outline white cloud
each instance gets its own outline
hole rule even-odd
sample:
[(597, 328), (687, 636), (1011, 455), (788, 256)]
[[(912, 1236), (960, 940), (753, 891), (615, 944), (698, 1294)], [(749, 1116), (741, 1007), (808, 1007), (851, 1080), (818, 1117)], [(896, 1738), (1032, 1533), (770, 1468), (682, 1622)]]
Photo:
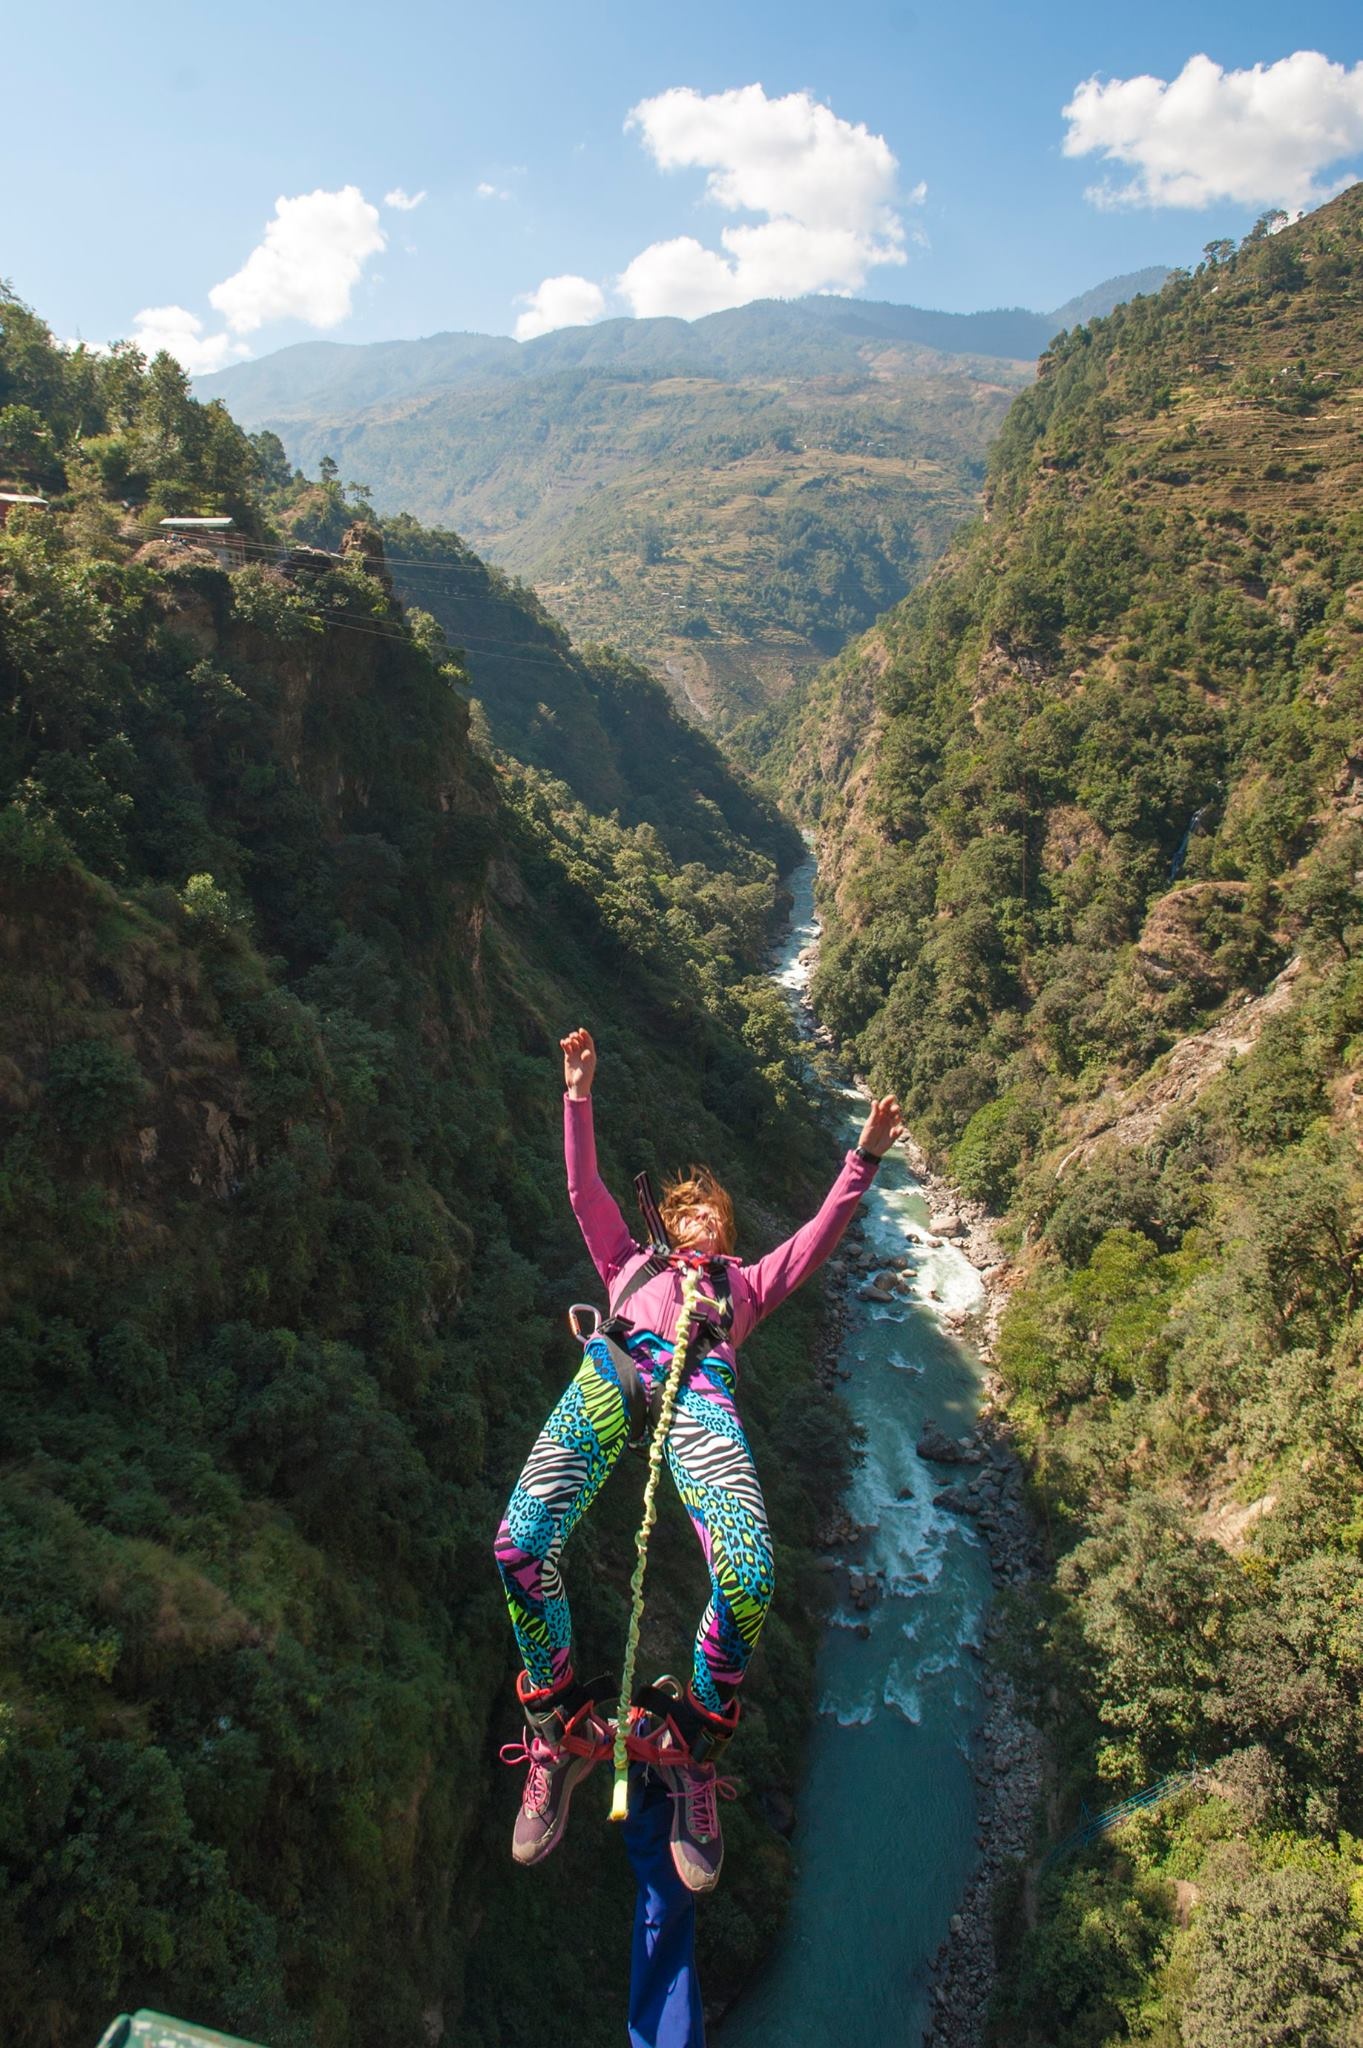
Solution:
[(1351, 176), (1331, 181), (1323, 175), (1363, 149), (1363, 62), (1348, 69), (1314, 51), (1301, 50), (1272, 64), (1227, 72), (1204, 54), (1191, 57), (1172, 83), (1150, 76), (1100, 81), (1095, 76), (1079, 86), (1062, 113), (1068, 124), (1063, 153), (1076, 157), (1099, 151), (1108, 161), (1134, 167), (1135, 175), (1125, 184), (1090, 187), (1087, 196), (1099, 206), (1152, 205), (1201, 208), (1218, 201), (1298, 209), (1317, 204), (1352, 181)]
[(210, 290), (209, 299), (235, 334), (249, 333), (274, 320), (293, 317), (319, 328), (334, 327), (347, 317), (366, 260), (387, 246), (378, 211), (353, 184), (334, 191), (319, 190), (291, 198), (280, 197), (262, 239), (239, 271)]
[(525, 341), (561, 327), (589, 324), (601, 318), (607, 312), (605, 295), (599, 286), (580, 276), (562, 275), (545, 279), (534, 293), (522, 295), (520, 302), (529, 309), (518, 317), (515, 330), (516, 340)]
[(425, 189), (411, 196), (399, 185), (384, 195), (383, 203), (386, 207), (405, 212), (413, 211), (424, 202), (428, 195)]
[(512, 195), (508, 189), (498, 187), (486, 181), (478, 182), (475, 190), (478, 197), (482, 199), (493, 199), (501, 201), (509, 201)]
[(143, 309), (136, 315), (132, 340), (149, 358), (163, 350), (175, 357), (189, 375), (207, 374), (225, 367), (232, 360), (249, 355), (249, 348), (226, 333), (205, 334), (203, 321), (183, 307), (173, 305)]
[[(705, 170), (705, 198), (725, 211), (762, 217), (722, 228), (717, 249), (688, 234), (652, 243), (629, 263), (616, 287), (634, 315), (694, 317), (764, 297), (794, 297), (816, 292), (855, 293), (874, 267), (905, 262), (906, 231), (898, 207), (923, 204), (927, 187), (920, 182), (905, 196), (897, 190), (898, 163), (884, 138), (841, 118), (806, 91), (769, 99), (760, 83), (707, 96), (680, 86), (637, 104), (626, 120), (661, 170)], [(563, 281), (546, 279), (531, 303)], [(517, 332), (539, 315), (524, 315)]]
[[(764, 215), (760, 222), (723, 228), (719, 237), (723, 254), (687, 235), (651, 245), (632, 261), (620, 278), (620, 290), (636, 314), (693, 316), (762, 297), (792, 297), (819, 291), (847, 293), (860, 289), (872, 267), (905, 262), (905, 230), (897, 210), (897, 161), (884, 138), (841, 118), (805, 91), (770, 100), (759, 83), (705, 97), (689, 88), (673, 88), (633, 108), (626, 125), (637, 129), (660, 170), (705, 169), (707, 198), (726, 211)], [(908, 201), (921, 204), (927, 189), (920, 184)]]

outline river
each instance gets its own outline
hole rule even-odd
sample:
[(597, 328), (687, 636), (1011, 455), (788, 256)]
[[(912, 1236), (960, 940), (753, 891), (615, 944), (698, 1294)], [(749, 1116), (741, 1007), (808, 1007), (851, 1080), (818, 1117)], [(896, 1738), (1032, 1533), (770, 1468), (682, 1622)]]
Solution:
[[(716, 2048), (856, 2048), (874, 2041), (916, 2048), (929, 2016), (928, 1962), (944, 1935), (977, 1854), (970, 1735), (981, 1706), (977, 1662), (964, 1645), (978, 1642), (991, 1582), (985, 1551), (963, 1519), (931, 1506), (943, 1478), (915, 1455), (916, 1439), (929, 1415), (955, 1435), (970, 1427), (980, 1404), (980, 1370), (969, 1350), (940, 1327), (944, 1309), (976, 1306), (983, 1294), (976, 1270), (954, 1246), (925, 1247), (927, 1208), (920, 1186), (901, 1160), (892, 1156), (879, 1170), (865, 1223), (867, 1244), (882, 1255), (911, 1252), (914, 1296), (891, 1308), (860, 1303), (853, 1292), (841, 1364), (851, 1374), (843, 1398), (865, 1432), (865, 1452), (848, 1494), (848, 1511), (865, 1532), (843, 1561), (880, 1576), (884, 1594), (868, 1612), (835, 1606), (820, 1657), (817, 1723), (811, 1739), (794, 1840), (798, 1874), (791, 1916), (770, 1964), (716, 2032)], [(775, 976), (799, 1005), (808, 975), (800, 956), (816, 937), (813, 861), (790, 878), (795, 901), (791, 932)], [(854, 1143), (865, 1105), (852, 1090), (830, 1097), (830, 1111)]]

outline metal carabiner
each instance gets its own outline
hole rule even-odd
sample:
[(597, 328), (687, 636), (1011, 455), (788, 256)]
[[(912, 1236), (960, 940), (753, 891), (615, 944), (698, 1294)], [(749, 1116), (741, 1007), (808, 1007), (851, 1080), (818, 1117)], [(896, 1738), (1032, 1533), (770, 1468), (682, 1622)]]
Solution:
[[(574, 1337), (580, 1342), (585, 1344), (599, 1333), (602, 1321), (599, 1309), (595, 1305), (578, 1303), (570, 1306), (567, 1311), (567, 1318)], [(580, 1320), (588, 1317), (593, 1319), (589, 1327), (584, 1330)]]

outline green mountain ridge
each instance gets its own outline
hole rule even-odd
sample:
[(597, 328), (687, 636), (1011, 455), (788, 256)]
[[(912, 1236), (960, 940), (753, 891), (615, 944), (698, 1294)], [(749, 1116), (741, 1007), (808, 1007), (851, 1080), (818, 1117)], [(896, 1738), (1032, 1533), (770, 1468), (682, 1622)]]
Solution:
[[(976, 501), (987, 445), (1059, 318), (1020, 312), (950, 315), (862, 300), (764, 301), (699, 320), (613, 320), (520, 344), (501, 338), (456, 335), (354, 348), (312, 342), (199, 380), (201, 392), (223, 398), (243, 425), (280, 434), (290, 458), (312, 471), (325, 456), (360, 478), (377, 511), (454, 529), (501, 566), (533, 583), (576, 640), (611, 643), (655, 669), (690, 712), (725, 724), (780, 694), (906, 590)], [(1112, 281), (1089, 298), (1145, 288), (1165, 275), (1154, 271)]]
[(363, 344), (307, 341), (194, 380), (197, 397), (222, 400), (246, 428), (275, 427), (281, 419), (310, 416), (324, 397), (338, 409), (357, 410), (417, 391), (496, 376), (527, 379), (571, 368), (617, 369), (678, 374), (782, 374), (798, 368), (828, 372), (848, 365), (850, 350), (864, 340), (911, 343), (944, 352), (1021, 359), (1036, 355), (1066, 326), (1104, 312), (1121, 299), (1160, 288), (1168, 272), (1157, 267), (1108, 280), (1049, 314), (1014, 308), (967, 314), (937, 312), (899, 304), (827, 296), (794, 301), (765, 300), (690, 321), (674, 318), (612, 319), (584, 327), (561, 329), (524, 343), (505, 337), (453, 331), (419, 339)]
[[(1363, 185), (1294, 225), (1272, 226), (1054, 344), (993, 449), (982, 517), (919, 588), (823, 673), (736, 737), (820, 835), (825, 932), (813, 994), (820, 1015), (968, 1195), (1003, 1211), (1012, 1282), (995, 1347), (1002, 1405), (1024, 1455), (1048, 1568), (1030, 1595), (1006, 1597), (1010, 1663), (1051, 1739), (1055, 1772), (1031, 1870), (1017, 1870), (995, 1912), (1006, 1953), (989, 2032), (997, 2048), (1225, 2048), (1286, 2039), (1353, 2048), (1363, 2013), (1363, 1121)], [(1196, 1758), (1207, 1770), (1198, 1785), (1045, 1871), (1046, 1840)]]

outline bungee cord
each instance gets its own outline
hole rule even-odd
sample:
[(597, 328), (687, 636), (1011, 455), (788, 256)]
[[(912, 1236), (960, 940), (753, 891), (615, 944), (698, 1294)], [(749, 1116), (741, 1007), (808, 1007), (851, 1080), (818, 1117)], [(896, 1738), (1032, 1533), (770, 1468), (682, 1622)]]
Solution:
[(629, 1719), (644, 1603), (644, 1584), (650, 1535), (656, 1519), (656, 1492), (695, 1321), (703, 1314), (722, 1314), (721, 1305), (700, 1294), (700, 1274), (688, 1264), (683, 1268), (681, 1305), (671, 1358), (662, 1391), (658, 1419), (650, 1442), (641, 1523), (636, 1538), (636, 1560), (630, 1586), (631, 1603), (613, 1743), (613, 1786), (610, 1819), (618, 1823), (628, 1818)]

